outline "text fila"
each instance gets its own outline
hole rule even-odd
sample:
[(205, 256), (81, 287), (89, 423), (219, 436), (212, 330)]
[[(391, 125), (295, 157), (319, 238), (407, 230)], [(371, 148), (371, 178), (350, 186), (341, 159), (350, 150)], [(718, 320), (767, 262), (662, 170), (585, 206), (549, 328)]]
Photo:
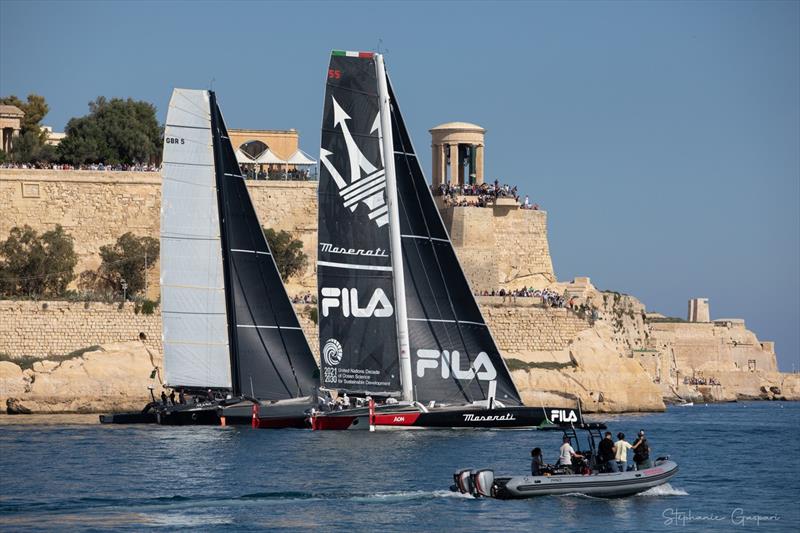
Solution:
[(362, 308), (359, 303), (358, 290), (356, 289), (323, 287), (321, 290), (322, 300), (322, 315), (325, 317), (329, 316), (331, 308), (341, 308), (344, 317), (348, 317), (352, 316), (356, 318), (377, 317), (388, 317), (393, 315), (393, 306), (384, 292), (381, 288), (376, 288), (366, 306)]
[(416, 369), (417, 377), (423, 378), (426, 370), (440, 368), (442, 379), (448, 379), (451, 375), (459, 380), (471, 380), (476, 377), (483, 381), (492, 381), (496, 379), (497, 373), (487, 353), (479, 352), (472, 365), (463, 370), (461, 364), (461, 357), (458, 351), (444, 351), (421, 349), (416, 351), (418, 357)]
[(574, 410), (569, 410), (568, 412), (565, 410), (560, 410), (552, 409), (550, 416), (552, 422), (562, 422), (569, 423), (578, 421), (578, 417)]

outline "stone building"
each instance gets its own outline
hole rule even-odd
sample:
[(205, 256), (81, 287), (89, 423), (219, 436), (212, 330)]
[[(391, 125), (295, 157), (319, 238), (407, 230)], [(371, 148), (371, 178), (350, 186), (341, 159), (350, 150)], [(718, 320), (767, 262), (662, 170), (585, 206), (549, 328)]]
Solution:
[(2, 136), (0, 147), (5, 153), (9, 153), (12, 149), (14, 137), (19, 135), (21, 127), (21, 121), (24, 116), (24, 112), (17, 107), (12, 105), (0, 105), (0, 129)]
[(432, 158), (433, 164), (432, 181), (434, 186), (438, 186), (445, 182), (455, 185), (474, 184), (484, 184), (484, 173), (483, 169), (485, 129), (477, 125), (465, 122), (450, 122), (434, 127), (430, 131), (432, 138)]

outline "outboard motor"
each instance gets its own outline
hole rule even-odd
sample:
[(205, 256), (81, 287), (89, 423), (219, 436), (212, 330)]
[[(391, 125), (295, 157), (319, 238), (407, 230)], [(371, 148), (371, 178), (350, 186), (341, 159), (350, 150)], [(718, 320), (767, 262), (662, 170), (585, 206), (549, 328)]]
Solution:
[(494, 483), (494, 472), (490, 469), (474, 470), (470, 475), (472, 483), (472, 494), (476, 497), (492, 497), (492, 490)]
[(453, 490), (464, 494), (472, 494), (472, 488), (471, 469), (463, 469), (454, 473), (454, 485)]

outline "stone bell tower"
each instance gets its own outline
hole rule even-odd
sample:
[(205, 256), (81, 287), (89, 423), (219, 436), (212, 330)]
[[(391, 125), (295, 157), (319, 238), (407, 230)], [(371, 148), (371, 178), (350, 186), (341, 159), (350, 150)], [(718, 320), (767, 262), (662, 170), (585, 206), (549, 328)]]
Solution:
[(484, 184), (484, 139), (486, 130), (474, 124), (463, 122), (450, 122), (434, 127), (430, 131), (432, 138), (432, 183), (435, 188), (446, 182), (452, 185), (477, 184)]

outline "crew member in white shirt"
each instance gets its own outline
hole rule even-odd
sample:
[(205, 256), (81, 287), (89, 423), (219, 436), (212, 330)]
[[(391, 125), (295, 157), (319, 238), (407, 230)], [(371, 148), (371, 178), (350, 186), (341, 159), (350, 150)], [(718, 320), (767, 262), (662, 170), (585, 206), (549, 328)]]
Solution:
[(563, 439), (563, 443), (559, 451), (559, 465), (569, 466), (572, 470), (573, 467), (572, 462), (572, 457), (579, 458), (583, 458), (583, 455), (576, 453), (570, 444), (570, 438), (565, 436)]

